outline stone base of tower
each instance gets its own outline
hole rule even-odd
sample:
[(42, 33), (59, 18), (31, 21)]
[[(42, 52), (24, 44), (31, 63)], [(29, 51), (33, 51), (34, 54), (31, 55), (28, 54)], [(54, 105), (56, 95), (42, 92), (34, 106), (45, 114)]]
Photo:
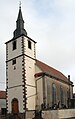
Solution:
[(11, 114), (13, 113), (8, 114), (3, 118), (6, 119), (34, 119), (35, 117), (35, 110), (29, 110), (24, 113), (17, 113)]

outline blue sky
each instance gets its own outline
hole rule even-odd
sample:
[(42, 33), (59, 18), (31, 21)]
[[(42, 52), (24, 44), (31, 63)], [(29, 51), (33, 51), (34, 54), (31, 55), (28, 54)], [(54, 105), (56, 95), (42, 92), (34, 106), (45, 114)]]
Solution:
[[(22, 4), (22, 10), (23, 16), (25, 23), (25, 29), (27, 30), (28, 36), (35, 40), (37, 43), (36, 48), (37, 46), (37, 53), (36, 51), (37, 56), (37, 60), (38, 59), (46, 63), (60, 71), (67, 76), (70, 75), (71, 75), (71, 79), (74, 83), (75, 85), (75, 0), (33, 0), (21, 0)], [(13, 1), (7, 0), (8, 1), (2, 0), (0, 3), (0, 29), (1, 27), (0, 34), (0, 82), (5, 82), (5, 53), (6, 53), (5, 49), (5, 45), (4, 43), (9, 40), (12, 39), (13, 35), (13, 31), (15, 30), (19, 7), (19, 1), (17, 0), (11, 0)], [(4, 83), (0, 83), (0, 89), (4, 89), (5, 87)], [(75, 93), (75, 88), (74, 91)]]

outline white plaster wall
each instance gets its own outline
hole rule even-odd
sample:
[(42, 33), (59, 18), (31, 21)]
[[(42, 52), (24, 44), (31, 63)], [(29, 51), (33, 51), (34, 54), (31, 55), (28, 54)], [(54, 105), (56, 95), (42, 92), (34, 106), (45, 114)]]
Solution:
[(26, 83), (31, 85), (34, 86), (35, 86), (35, 77), (34, 79), (35, 71), (35, 60), (32, 59), (28, 57), (25, 58), (26, 64), (25, 63), (26, 67), (26, 78), (27, 76), (26, 80), (27, 79)]
[[(41, 77), (42, 78), (38, 77), (36, 79), (37, 90), (36, 103), (37, 106), (36, 107), (39, 111), (41, 109), (41, 105), (43, 102), (43, 78)], [(42, 71), (36, 64), (35, 69), (36, 74), (37, 73), (42, 72)]]
[[(23, 89), (22, 84), (23, 86), (22, 79), (22, 57), (23, 56), (19, 57), (16, 56), (22, 55), (22, 42), (21, 39), (23, 38), (19, 37), (21, 38), (16, 39), (17, 43), (17, 48), (14, 50), (12, 50), (12, 42), (14, 41), (9, 42), (8, 45), (8, 60), (9, 60), (11, 61), (8, 61), (8, 67), (7, 71), (8, 85), (7, 83), (8, 89), (8, 99), (7, 97), (8, 101), (8, 112), (9, 114), (12, 110), (12, 104), (11, 106), (12, 99), (17, 98), (19, 103), (19, 111), (22, 112), (23, 112)], [(13, 59), (14, 58), (17, 57), (16, 59), (16, 64), (12, 65), (12, 61), (14, 61), (9, 59)], [(14, 68), (15, 66), (15, 70)]]
[(22, 47), (21, 42), (22, 37), (16, 39), (17, 43), (16, 41), (17, 45), (16, 50), (13, 50), (12, 45), (13, 41), (9, 42), (8, 45), (8, 60), (12, 59), (13, 58), (22, 54), (21, 50), (22, 52), (22, 48), (21, 45)]
[[(8, 86), (8, 111), (11, 112), (11, 102), (13, 98), (17, 98), (19, 102), (19, 111), (22, 112), (23, 112), (23, 90), (21, 85), (23, 84), (22, 79), (22, 61), (23, 57), (22, 59), (23, 56), (19, 56), (22, 55), (22, 37), (21, 37), (17, 39), (16, 38), (17, 44), (17, 48), (14, 50), (12, 50), (12, 45), (13, 41), (9, 42), (8, 43), (8, 61), (9, 59), (7, 73), (8, 82), (7, 86)], [(24, 42), (24, 46), (25, 62), (24, 60), (25, 66), (25, 73), (26, 79), (27, 95), (27, 107), (29, 110), (33, 110), (35, 109), (36, 99), (36, 91), (35, 80), (34, 76), (35, 72), (35, 43), (31, 40), (32, 49), (29, 49), (28, 46), (28, 38), (24, 37), (23, 36)], [(16, 64), (14, 65), (12, 65), (12, 60), (10, 60), (14, 58), (17, 57), (16, 60)], [(16, 68), (14, 71), (14, 67)], [(14, 87), (15, 86), (17, 87)]]
[(36, 99), (35, 95), (33, 96), (32, 96), (28, 98), (27, 99), (27, 109), (30, 110), (35, 110), (35, 97)]
[[(19, 86), (17, 85), (22, 85), (22, 57), (18, 57), (20, 58), (16, 58), (16, 64), (14, 65), (12, 65), (12, 59), (9, 63), (8, 61), (8, 81), (9, 79), (8, 83), (8, 87)], [(14, 66), (16, 69), (14, 71)]]
[(32, 59), (28, 57), (25, 58), (26, 62), (26, 78), (27, 92), (27, 108), (30, 110), (34, 110), (35, 108), (35, 104), (36, 100), (35, 102), (36, 96), (36, 91), (35, 78), (34, 76), (35, 72), (35, 60)]
[(38, 73), (43, 71), (36, 65), (35, 66), (35, 72)]
[(41, 108), (41, 104), (43, 104), (43, 79), (42, 78), (36, 81), (37, 87), (37, 93), (36, 102), (37, 104), (36, 103), (37, 107), (36, 107), (39, 111)]
[[(34, 52), (35, 49), (34, 46), (35, 43), (34, 42), (27, 38), (23, 38), (26, 40), (24, 40), (25, 44), (25, 54), (33, 58), (35, 58), (34, 55), (35, 50)], [(28, 48), (28, 40), (30, 40), (31, 42), (31, 49)]]
[[(35, 51), (36, 53), (35, 48), (35, 43), (31, 40), (27, 38), (24, 38), (25, 48), (25, 55), (26, 53), (25, 62), (26, 73), (26, 77), (27, 91), (27, 106), (28, 110), (35, 110), (36, 98), (36, 92), (35, 77), (34, 78), (35, 71), (35, 60), (34, 60), (36, 56), (35, 55)], [(31, 49), (28, 48), (28, 40), (32, 41), (31, 42)]]
[(24, 109), (23, 111), (23, 95), (21, 94), (23, 94), (22, 90), (23, 90), (21, 86), (20, 87), (16, 87), (8, 90), (8, 110), (9, 108), (8, 113), (11, 113), (12, 109), (12, 102), (11, 104), (12, 100), (12, 99), (17, 98), (18, 99), (19, 107), (19, 112), (22, 113), (23, 113)]
[(70, 97), (72, 100), (73, 96), (73, 88), (74, 87), (70, 86)]

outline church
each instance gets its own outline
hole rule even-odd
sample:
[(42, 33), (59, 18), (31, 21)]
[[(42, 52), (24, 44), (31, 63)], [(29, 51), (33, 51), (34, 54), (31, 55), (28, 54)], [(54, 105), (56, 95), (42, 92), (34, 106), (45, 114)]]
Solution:
[(56, 69), (53, 68), (42, 62), (37, 59), (36, 58), (36, 41), (31, 38), (27, 35), (27, 32), (24, 27), (24, 22), (22, 14), (21, 5), (19, 8), (19, 11), (16, 23), (16, 29), (13, 33), (13, 38), (5, 43), (6, 45), (6, 103), (7, 113), (23, 113), (27, 110), (34, 110), (51, 109), (56, 107), (57, 106), (60, 108), (64, 108), (64, 107), (68, 108), (69, 106), (69, 100), (73, 98), (73, 83), (70, 79), (70, 75), (67, 77), (62, 73)]

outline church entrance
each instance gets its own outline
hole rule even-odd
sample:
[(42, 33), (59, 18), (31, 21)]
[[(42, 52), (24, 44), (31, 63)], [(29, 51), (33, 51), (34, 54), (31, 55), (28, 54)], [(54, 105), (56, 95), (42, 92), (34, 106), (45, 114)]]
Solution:
[(18, 113), (19, 111), (18, 101), (15, 97), (12, 101), (12, 113)]

